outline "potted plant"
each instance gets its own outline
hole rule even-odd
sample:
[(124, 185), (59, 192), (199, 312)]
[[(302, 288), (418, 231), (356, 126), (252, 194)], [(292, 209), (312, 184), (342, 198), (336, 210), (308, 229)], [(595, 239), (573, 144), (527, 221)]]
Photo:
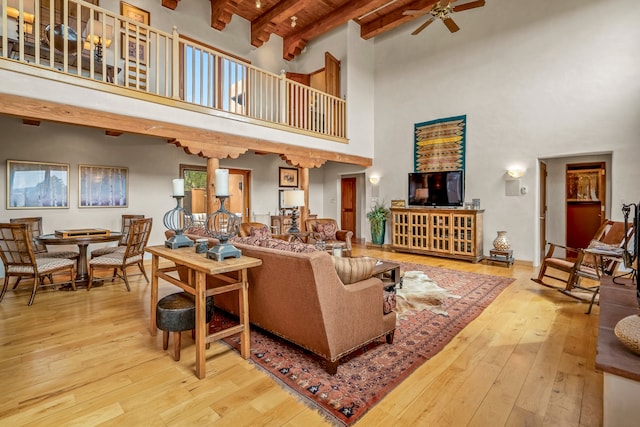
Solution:
[(371, 225), (371, 238), (373, 244), (382, 245), (384, 241), (386, 221), (390, 214), (390, 210), (382, 203), (376, 202), (371, 208), (371, 210), (367, 213), (367, 217), (370, 221)]

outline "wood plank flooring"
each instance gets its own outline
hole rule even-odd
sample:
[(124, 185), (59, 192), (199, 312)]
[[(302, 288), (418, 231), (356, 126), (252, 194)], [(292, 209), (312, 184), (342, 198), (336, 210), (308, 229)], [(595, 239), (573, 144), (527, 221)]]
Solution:
[[(150, 287), (139, 274), (132, 277), (130, 293), (119, 280), (88, 292), (82, 288), (76, 292), (44, 290), (37, 294), (33, 306), (27, 307), (30, 291), (26, 284), (13, 291), (9, 289), (0, 307), (0, 425), (5, 426), (143, 426), (330, 426), (321, 414), (309, 408), (224, 344), (214, 343), (207, 352), (207, 378), (199, 381), (194, 374), (194, 346), (189, 333), (184, 333), (181, 361), (173, 361), (168, 351), (162, 351), (162, 336), (150, 337), (148, 328)], [(594, 368), (599, 306), (586, 316), (587, 305), (530, 281), (535, 269), (519, 263), (512, 267), (471, 263), (357, 247), (353, 255), (367, 255), (475, 272), (513, 277), (517, 280), (435, 357), (428, 361), (365, 415), (356, 426), (600, 426), (602, 422), (602, 374)], [(178, 289), (166, 283), (160, 285), (160, 297)]]

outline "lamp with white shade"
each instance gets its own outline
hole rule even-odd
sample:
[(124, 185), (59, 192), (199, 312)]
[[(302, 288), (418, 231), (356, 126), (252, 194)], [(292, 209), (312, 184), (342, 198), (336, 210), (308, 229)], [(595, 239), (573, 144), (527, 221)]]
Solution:
[[(34, 11), (35, 13), (35, 5), (33, 0), (23, 0), (22, 5), (22, 10), (20, 10), (20, 0), (8, 0), (7, 5), (7, 16), (16, 20), (17, 28), (17, 37), (19, 38), (21, 34), (32, 34), (33, 30), (33, 25), (35, 18)], [(24, 25), (23, 31), (20, 31), (20, 16), (22, 18)]]
[(299, 233), (300, 231), (298, 227), (297, 220), (299, 216), (298, 208), (305, 205), (305, 192), (302, 190), (291, 190), (289, 191), (285, 191), (283, 199), (284, 207), (292, 208), (291, 216), (292, 220), (291, 227), (286, 231), (290, 234)]
[(86, 27), (85, 32), (86, 32), (85, 37), (84, 49), (88, 50), (95, 49), (95, 58), (97, 62), (102, 62), (103, 56), (103, 48), (109, 48), (112, 42), (113, 36), (113, 26), (104, 24), (97, 20), (93, 19)]

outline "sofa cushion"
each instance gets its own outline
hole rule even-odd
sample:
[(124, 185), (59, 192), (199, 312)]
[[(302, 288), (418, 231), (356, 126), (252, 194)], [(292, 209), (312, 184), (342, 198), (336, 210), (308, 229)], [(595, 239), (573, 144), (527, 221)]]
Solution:
[(230, 244), (231, 243), (238, 243), (255, 246), (259, 246), (261, 240), (265, 240), (259, 237), (255, 236), (235, 236), (229, 239)]
[(269, 229), (266, 225), (262, 227), (251, 227), (250, 230), (250, 236), (253, 237), (257, 237), (261, 240), (266, 239), (271, 237), (271, 234)]
[(269, 238), (265, 239), (259, 241), (259, 246), (274, 249), (291, 252), (306, 253), (315, 252), (315, 246), (299, 242), (287, 242), (279, 239)]
[(363, 257), (350, 258), (346, 257), (339, 257), (331, 256), (332, 260), (338, 275), (343, 284), (346, 285), (361, 281), (371, 277), (374, 268), (376, 264), (377, 260), (373, 258)]
[(333, 222), (328, 222), (324, 223), (317, 223), (315, 229), (316, 233), (317, 233), (316, 237), (321, 240), (336, 240), (337, 225)]

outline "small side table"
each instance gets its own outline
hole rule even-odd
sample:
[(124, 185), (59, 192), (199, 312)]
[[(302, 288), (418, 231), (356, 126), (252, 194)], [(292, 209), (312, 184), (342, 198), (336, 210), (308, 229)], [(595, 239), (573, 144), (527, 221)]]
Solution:
[(503, 263), (508, 266), (512, 265), (514, 261), (513, 254), (513, 250), (504, 250), (490, 249), (490, 257), (486, 259), (489, 262), (494, 262)]

